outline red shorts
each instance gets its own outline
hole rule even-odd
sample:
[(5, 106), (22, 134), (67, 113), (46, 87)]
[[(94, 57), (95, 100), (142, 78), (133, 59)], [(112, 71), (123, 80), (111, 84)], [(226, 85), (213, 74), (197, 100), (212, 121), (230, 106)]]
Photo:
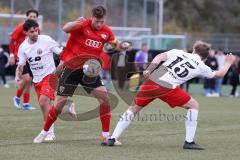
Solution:
[(181, 88), (177, 87), (174, 89), (164, 88), (166, 87), (161, 86), (150, 80), (148, 80), (142, 85), (141, 85), (139, 90), (135, 97), (134, 102), (135, 100), (135, 104), (141, 107), (145, 107), (147, 105), (155, 99), (158, 98), (165, 102), (170, 106), (173, 108), (174, 108), (177, 106), (181, 106), (187, 103), (190, 99), (191, 98), (188, 93), (187, 93), (183, 90)]
[(54, 96), (56, 86), (54, 85), (58, 83), (57, 82), (55, 78), (56, 78), (55, 75), (51, 74), (49, 75), (48, 75), (42, 79), (43, 80), (37, 83), (34, 83), (34, 87), (38, 97), (39, 100), (40, 96), (40, 95), (44, 95), (48, 96), (51, 100), (54, 100), (55, 98), (55, 94)]

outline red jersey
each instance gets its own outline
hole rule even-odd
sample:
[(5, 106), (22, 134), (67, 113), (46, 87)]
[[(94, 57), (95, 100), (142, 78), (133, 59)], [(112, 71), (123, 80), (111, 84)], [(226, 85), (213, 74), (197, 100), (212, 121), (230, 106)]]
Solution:
[(110, 70), (111, 62), (111, 55), (108, 54), (104, 52), (103, 51), (100, 55), (100, 56), (102, 63), (102, 69), (105, 70)]
[(104, 44), (107, 42), (114, 43), (112, 42), (116, 41), (115, 37), (111, 29), (106, 25), (105, 25), (99, 30), (94, 29), (91, 25), (92, 21), (91, 19), (86, 19), (83, 23), (76, 27), (72, 30), (68, 33), (70, 33), (70, 37), (69, 38), (65, 49), (61, 56), (61, 60), (65, 62), (70, 60), (76, 57), (89, 55), (92, 56), (99, 57), (102, 51)]
[[(26, 38), (26, 34), (24, 30), (23, 29), (23, 23), (21, 24), (19, 24), (14, 30), (11, 35), (10, 41), (9, 48), (10, 53), (13, 53), (14, 54), (14, 58), (17, 59), (18, 49), (21, 44), (25, 39)], [(40, 33), (40, 28), (39, 30), (39, 35)]]

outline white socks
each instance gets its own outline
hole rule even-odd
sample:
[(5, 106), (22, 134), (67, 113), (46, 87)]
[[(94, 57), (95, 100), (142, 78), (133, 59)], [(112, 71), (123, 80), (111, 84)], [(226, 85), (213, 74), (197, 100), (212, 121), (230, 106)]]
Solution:
[(109, 137), (110, 133), (108, 132), (102, 132), (102, 136), (105, 137)]
[(118, 139), (118, 138), (122, 133), (130, 124), (134, 119), (134, 113), (132, 111), (128, 110), (122, 115), (122, 116), (118, 122), (116, 127), (111, 137), (112, 138)]
[(186, 136), (185, 141), (189, 142), (189, 143), (194, 141), (195, 134), (197, 126), (198, 110), (194, 109), (188, 109), (187, 115), (185, 120)]
[(50, 133), (54, 133), (54, 124), (52, 124), (52, 125), (47, 132)]

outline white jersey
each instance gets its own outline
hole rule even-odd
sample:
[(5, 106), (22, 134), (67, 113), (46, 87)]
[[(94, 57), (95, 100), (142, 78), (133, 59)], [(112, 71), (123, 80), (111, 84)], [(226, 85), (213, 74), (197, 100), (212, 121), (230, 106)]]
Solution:
[(157, 75), (161, 75), (156, 78), (155, 79), (153, 75), (150, 79), (159, 84), (160, 80), (162, 82), (167, 82), (165, 83), (171, 84), (172, 88), (174, 88), (178, 86), (195, 77), (200, 77), (213, 78), (215, 74), (212, 70), (211, 68), (204, 64), (204, 62), (203, 62), (198, 54), (195, 54), (187, 53), (181, 50), (174, 49), (167, 52), (166, 51), (167, 56), (167, 60), (161, 65), (164, 67), (164, 72), (162, 71), (160, 67), (153, 72), (163, 72), (163, 73), (164, 74), (159, 74)]
[(18, 65), (25, 65), (27, 61), (33, 74), (33, 82), (35, 83), (39, 82), (45, 77), (50, 74), (54, 72), (56, 68), (55, 65), (53, 57), (53, 52), (57, 53), (57, 54), (61, 53), (62, 50), (59, 48), (59, 44), (50, 37), (46, 35), (38, 35), (38, 37), (37, 41), (33, 44), (28, 43), (28, 38), (23, 41), (19, 48), (18, 53), (19, 62)]

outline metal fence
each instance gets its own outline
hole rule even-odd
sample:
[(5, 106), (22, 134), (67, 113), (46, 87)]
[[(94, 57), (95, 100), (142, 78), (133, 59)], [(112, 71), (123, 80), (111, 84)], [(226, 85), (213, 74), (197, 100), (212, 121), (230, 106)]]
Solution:
[(234, 52), (239, 54), (240, 52), (240, 34), (190, 34), (188, 35), (187, 36), (187, 47), (190, 48), (196, 40), (202, 40), (207, 42), (211, 44), (213, 49), (221, 49), (226, 52)]

